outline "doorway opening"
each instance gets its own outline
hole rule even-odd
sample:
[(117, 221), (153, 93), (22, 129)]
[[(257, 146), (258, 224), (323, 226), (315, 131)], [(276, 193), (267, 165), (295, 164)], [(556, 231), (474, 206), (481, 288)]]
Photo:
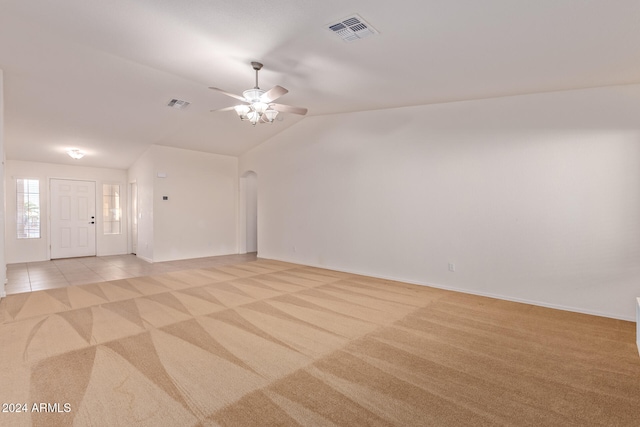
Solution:
[(240, 182), (241, 195), (240, 206), (240, 253), (253, 253), (258, 251), (258, 191), (257, 174), (251, 170), (242, 175)]
[(137, 182), (131, 182), (130, 185), (130, 223), (131, 249), (130, 253), (137, 254), (138, 238), (138, 193)]

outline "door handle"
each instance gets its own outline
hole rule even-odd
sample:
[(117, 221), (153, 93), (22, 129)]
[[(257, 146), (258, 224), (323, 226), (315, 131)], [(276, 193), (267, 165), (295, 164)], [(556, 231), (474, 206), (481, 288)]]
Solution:
[(92, 221), (88, 224), (95, 224), (95, 221)]

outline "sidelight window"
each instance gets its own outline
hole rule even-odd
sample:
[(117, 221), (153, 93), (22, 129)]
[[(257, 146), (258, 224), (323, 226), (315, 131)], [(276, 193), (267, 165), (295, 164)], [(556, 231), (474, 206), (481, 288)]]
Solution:
[(103, 184), (103, 231), (105, 235), (112, 234), (121, 234), (121, 220), (120, 191), (120, 186), (116, 184)]
[(41, 237), (40, 232), (40, 205), (39, 180), (35, 179), (17, 179), (17, 185), (16, 189), (17, 198), (16, 202), (17, 234), (17, 239), (36, 239)]

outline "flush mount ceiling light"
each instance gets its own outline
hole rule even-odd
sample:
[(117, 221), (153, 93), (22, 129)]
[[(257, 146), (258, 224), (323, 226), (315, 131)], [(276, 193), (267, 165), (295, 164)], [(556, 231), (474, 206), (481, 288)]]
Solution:
[(256, 61), (251, 63), (256, 75), (256, 82), (255, 87), (244, 91), (242, 96), (233, 94), (211, 86), (210, 89), (218, 91), (226, 95), (244, 102), (243, 104), (212, 111), (229, 111), (234, 110), (241, 120), (249, 121), (253, 126), (257, 123), (273, 123), (277, 115), (281, 112), (304, 115), (309, 111), (305, 108), (297, 107), (273, 103), (276, 99), (288, 93), (288, 90), (280, 86), (276, 86), (268, 91), (260, 89), (258, 83), (258, 73), (264, 65)]
[(85, 154), (84, 152), (78, 149), (69, 149), (65, 151), (67, 152), (67, 154), (72, 158), (77, 160), (82, 158)]

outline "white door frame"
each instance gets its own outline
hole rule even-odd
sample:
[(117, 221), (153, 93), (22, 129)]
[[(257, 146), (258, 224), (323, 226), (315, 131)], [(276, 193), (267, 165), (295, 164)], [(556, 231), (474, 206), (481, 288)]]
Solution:
[[(129, 194), (129, 211), (128, 209), (129, 218), (128, 222), (129, 226), (128, 253), (133, 253), (137, 254), (137, 249), (138, 223), (138, 214), (139, 210), (138, 201), (139, 201), (138, 194), (138, 188), (137, 181), (130, 181), (128, 190)], [(135, 185), (136, 190), (134, 193), (133, 189)]]

